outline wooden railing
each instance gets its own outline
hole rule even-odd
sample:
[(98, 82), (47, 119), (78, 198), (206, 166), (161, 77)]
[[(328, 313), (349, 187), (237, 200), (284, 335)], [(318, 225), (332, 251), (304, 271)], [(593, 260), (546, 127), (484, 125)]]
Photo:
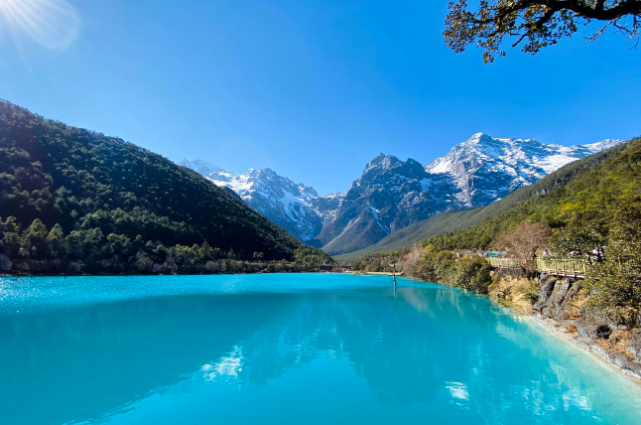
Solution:
[(536, 260), (537, 270), (543, 272), (549, 272), (559, 274), (573, 274), (582, 276), (586, 273), (588, 266), (586, 261), (578, 259), (557, 259), (537, 258)]
[(520, 261), (510, 258), (490, 257), (486, 259), (492, 267), (505, 268), (517, 268), (525, 265), (526, 263), (524, 261), (518, 262)]
[(540, 272), (564, 276), (584, 277), (589, 265), (584, 261), (579, 259), (565, 259), (543, 258), (537, 258), (534, 260), (528, 260), (524, 259), (520, 260), (509, 258), (488, 257), (487, 260), (491, 266), (499, 268), (519, 268), (528, 266), (528, 262), (535, 261), (535, 269)]

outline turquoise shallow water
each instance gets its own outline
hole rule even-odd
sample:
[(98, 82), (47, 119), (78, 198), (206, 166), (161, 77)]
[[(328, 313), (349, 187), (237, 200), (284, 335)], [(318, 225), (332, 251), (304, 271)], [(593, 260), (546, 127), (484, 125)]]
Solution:
[(388, 277), (363, 277), (343, 275), (294, 274), (284, 275), (41, 278), (0, 280), (0, 423), (9, 425), (38, 424), (322, 424), (335, 423), (508, 424), (641, 424), (641, 386), (564, 341), (558, 340), (529, 320), (515, 318), (486, 299), (443, 287), (400, 279), (396, 294)]

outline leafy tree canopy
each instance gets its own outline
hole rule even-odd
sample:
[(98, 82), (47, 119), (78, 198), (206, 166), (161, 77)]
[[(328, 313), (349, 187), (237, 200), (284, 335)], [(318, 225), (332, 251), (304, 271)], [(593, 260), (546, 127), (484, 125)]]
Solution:
[(560, 39), (573, 35), (580, 27), (595, 22), (600, 22), (601, 26), (588, 40), (594, 40), (603, 34), (608, 28), (612, 28), (637, 42), (641, 28), (641, 0), (481, 0), (478, 10), (470, 9), (467, 0), (460, 0), (456, 2), (450, 2), (444, 35), (448, 46), (457, 52), (462, 52), (469, 44), (476, 44), (484, 50), (483, 56), (485, 63), (492, 63), (497, 56), (502, 57), (507, 55), (502, 46), (505, 37), (513, 39), (512, 47), (522, 46), (521, 50), (526, 53), (536, 54), (544, 48), (556, 44)]

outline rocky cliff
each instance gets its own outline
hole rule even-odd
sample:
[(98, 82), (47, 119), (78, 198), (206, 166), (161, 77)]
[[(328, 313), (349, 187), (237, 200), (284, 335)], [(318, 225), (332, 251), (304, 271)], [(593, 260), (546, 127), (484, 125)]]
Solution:
[(585, 307), (588, 296), (581, 288), (582, 279), (552, 276), (544, 274), (539, 280), (540, 288), (539, 300), (532, 306), (531, 316), (542, 321), (550, 328), (564, 336), (569, 340), (593, 353), (619, 368), (625, 373), (641, 378), (641, 329), (630, 330), (596, 313)]

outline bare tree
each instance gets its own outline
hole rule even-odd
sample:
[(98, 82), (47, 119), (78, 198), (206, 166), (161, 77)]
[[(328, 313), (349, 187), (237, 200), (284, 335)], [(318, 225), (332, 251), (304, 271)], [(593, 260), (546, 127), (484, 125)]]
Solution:
[(400, 263), (403, 269), (409, 274), (413, 269), (419, 260), (421, 256), (424, 251), (424, 249), (419, 246), (415, 245), (412, 250), (400, 259)]
[(518, 225), (511, 230), (498, 236), (495, 240), (492, 245), (495, 249), (506, 252), (507, 256), (519, 262), (520, 266), (524, 269), (529, 272), (534, 270), (534, 265), (532, 259), (534, 259), (537, 251), (548, 247), (551, 231), (547, 225), (540, 223), (526, 222)]

